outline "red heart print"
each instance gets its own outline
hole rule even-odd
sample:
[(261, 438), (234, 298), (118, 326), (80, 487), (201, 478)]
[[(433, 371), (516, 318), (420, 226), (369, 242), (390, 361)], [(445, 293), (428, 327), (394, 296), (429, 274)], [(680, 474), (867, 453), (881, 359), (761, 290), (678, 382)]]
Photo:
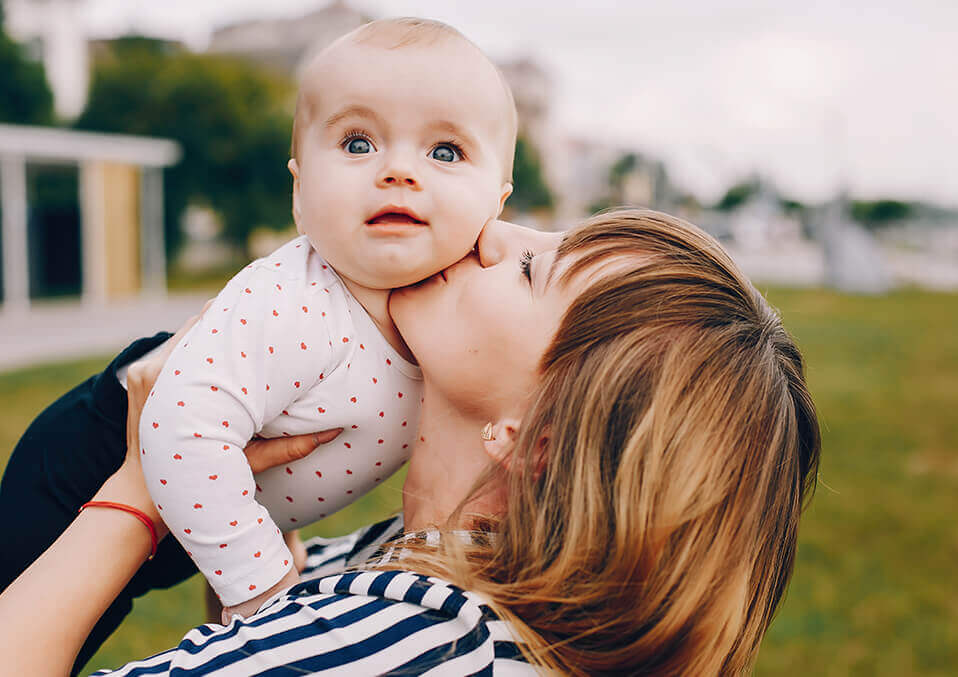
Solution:
[(259, 558), (261, 555), (261, 551), (257, 551), (254, 555), (255, 558)]
[(301, 307), (304, 313), (308, 313), (308, 307), (304, 305), (304, 306)]
[(199, 432), (194, 432), (194, 434), (193, 434), (195, 438), (202, 438), (202, 434), (198, 433)]
[(377, 467), (382, 466), (382, 462), (381, 461), (377, 461), (375, 464)]
[(272, 313), (274, 317), (278, 317), (279, 314), (278, 314), (277, 310), (274, 309), (272, 312)]
[(245, 496), (249, 494), (248, 490), (243, 490), (242, 495)]
[(218, 391), (218, 387), (213, 385), (211, 385), (210, 388), (212, 392), (216, 392)]
[(384, 417), (384, 411), (380, 411), (379, 413), (379, 417)]
[(276, 286), (276, 287), (278, 290), (282, 290), (282, 286), (281, 285), (277, 283)]
[(402, 399), (401, 398), (403, 397), (403, 393), (402, 392), (398, 392), (398, 398)]
[(293, 471), (288, 467), (285, 468), (285, 469), (287, 473), (288, 474), (292, 475), (293, 473)]
[(301, 384), (301, 382), (299, 381), (295, 381), (294, 383), (294, 387), (299, 388)]
[(262, 489), (258, 483), (256, 485), (256, 490), (262, 492)]
[(348, 343), (349, 341), (348, 337), (343, 337), (342, 340), (343, 343)]
[(195, 503), (193, 507), (195, 509), (200, 509), (203, 507), (202, 504), (198, 503)]
[(211, 330), (211, 334), (216, 334), (218, 333), (218, 329), (214, 328)]
[(167, 480), (165, 479), (161, 479), (159, 480), (162, 486), (167, 484)]
[(294, 502), (293, 498), (290, 496), (285, 496), (286, 500), (291, 503)]
[(322, 371), (320, 375), (320, 380), (323, 380), (324, 378), (324, 374)]
[(228, 444), (224, 444), (223, 446), (223, 450), (225, 451), (228, 451), (230, 447)]
[(178, 401), (176, 406), (183, 407), (185, 406), (185, 402), (183, 401)]
[(156, 429), (159, 427), (159, 423), (154, 421), (152, 424), (153, 428)]
[(391, 365), (391, 360), (388, 358), (386, 358), (386, 363), (387, 365)]
[(182, 458), (181, 454), (177, 453), (173, 455), (173, 459), (176, 460), (181, 460)]
[(266, 391), (269, 391), (270, 389), (270, 385), (268, 384), (266, 384)]
[(289, 412), (287, 410), (283, 410), (282, 412), (282, 416), (283, 415), (289, 416)]
[(402, 427), (406, 427), (407, 423), (407, 421), (403, 421), (401, 425)]
[(274, 352), (274, 348), (273, 346), (269, 346), (268, 348), (268, 352), (271, 354), (275, 353)]
[(346, 474), (350, 475), (353, 474), (351, 470), (350, 469), (346, 469)]
[(320, 502), (324, 502), (324, 497), (318, 497), (318, 501)]
[(364, 346), (361, 342), (359, 346), (361, 350), (364, 350)]
[(354, 424), (354, 425), (351, 426), (352, 429), (358, 429), (358, 426)]
[(236, 525), (237, 527), (238, 521), (236, 520), (230, 521), (230, 525), (235, 527)]
[(284, 560), (284, 567), (286, 564), (287, 566), (289, 562), (288, 561), (288, 560)]
[(223, 427), (229, 428), (229, 422), (226, 420), (225, 419), (222, 423)]
[(240, 322), (242, 325), (246, 325), (247, 324), (247, 320), (241, 317)]
[(208, 476), (208, 479), (213, 480), (215, 481), (218, 477), (218, 475), (214, 474)]
[(250, 294), (252, 293), (251, 289), (247, 287), (247, 288), (244, 289), (245, 293)]
[(277, 262), (273, 264), (276, 267), (280, 267), (282, 265), (281, 262)]
[[(295, 517), (291, 517), (290, 520), (292, 522), (296, 522), (298, 521)], [(279, 533), (279, 530), (277, 530), (277, 533)]]
[(241, 351), (241, 357), (246, 359), (247, 355), (245, 352)]
[(261, 524), (263, 522), (263, 518), (258, 518), (257, 521), (258, 524)]
[(191, 534), (191, 529), (189, 528), (185, 528), (184, 531), (187, 534)]
[(302, 350), (307, 350), (307, 345), (304, 343), (306, 342), (301, 342), (300, 346)]
[(180, 375), (182, 373), (180, 369), (179, 371), (178, 369), (174, 371), (175, 376), (176, 375)]
[(159, 504), (157, 504), (157, 506), (158, 510), (162, 511), (163, 509), (163, 507)]
[(321, 478), (322, 476), (322, 472), (318, 470), (314, 472), (317, 476)]
[(244, 395), (249, 393), (246, 387), (241, 387), (241, 391), (242, 391)]
[(223, 549), (229, 546), (228, 545), (224, 543), (219, 545), (219, 548)]
[(346, 492), (347, 494), (351, 494), (354, 492), (351, 490), (347, 490)]
[(343, 445), (347, 448), (351, 448), (351, 444), (347, 442)]
[(217, 575), (222, 575), (222, 570), (218, 570), (220, 569), (216, 570), (213, 572)]
[(378, 380), (375, 376), (374, 378), (373, 376), (372, 381), (374, 384), (378, 383)]
[(350, 400), (352, 403), (356, 403), (357, 402), (357, 398), (354, 396), (350, 398)]
[(326, 412), (325, 408), (321, 407), (317, 407), (317, 409), (318, 413), (322, 414)]
[(207, 357), (206, 360), (209, 364), (213, 364), (214, 362), (213, 358), (211, 357)]
[(256, 585), (252, 584), (249, 585), (249, 590), (252, 591), (256, 589)]
[(384, 440), (380, 438), (378, 441), (378, 444), (383, 444), (384, 442)]

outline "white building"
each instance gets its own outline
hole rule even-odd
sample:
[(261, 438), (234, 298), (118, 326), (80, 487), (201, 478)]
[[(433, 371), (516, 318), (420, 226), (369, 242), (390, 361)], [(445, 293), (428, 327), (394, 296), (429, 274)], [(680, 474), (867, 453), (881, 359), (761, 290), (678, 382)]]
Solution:
[(80, 0), (4, 0), (5, 29), (14, 41), (25, 44), (34, 58), (43, 63), (47, 80), (53, 95), (55, 113), (62, 119), (69, 120), (78, 116), (84, 108), (87, 100), (90, 76), (90, 66), (86, 37), (83, 32), (80, 17), (82, 8)]

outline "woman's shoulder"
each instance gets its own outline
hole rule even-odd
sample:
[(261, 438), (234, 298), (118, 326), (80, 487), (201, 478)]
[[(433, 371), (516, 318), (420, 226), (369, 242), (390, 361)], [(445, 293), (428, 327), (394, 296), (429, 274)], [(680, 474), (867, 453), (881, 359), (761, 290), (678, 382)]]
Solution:
[(480, 673), (514, 675), (537, 674), (524, 660), (510, 628), (480, 598), (447, 582), (410, 571), (365, 571), (345, 572), (304, 581), (279, 596), (246, 621), (237, 619), (228, 626), (204, 625), (187, 634), (177, 648), (109, 674), (123, 675), (156, 674), (200, 675), (214, 666), (218, 674), (243, 675), (285, 670), (309, 674), (340, 674), (347, 669), (358, 674), (422, 674), (428, 671), (453, 675)]

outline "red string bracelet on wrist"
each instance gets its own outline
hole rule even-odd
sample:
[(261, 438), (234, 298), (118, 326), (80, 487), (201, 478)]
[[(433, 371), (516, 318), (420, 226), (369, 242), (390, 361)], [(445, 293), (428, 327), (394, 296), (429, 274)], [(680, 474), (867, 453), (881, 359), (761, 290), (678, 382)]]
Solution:
[(101, 507), (117, 509), (128, 513), (134, 516), (146, 526), (149, 531), (151, 540), (151, 552), (147, 560), (151, 560), (156, 555), (158, 543), (155, 527), (153, 521), (142, 511), (134, 507), (119, 503), (107, 501), (89, 501), (80, 507), (78, 514), (88, 507)]

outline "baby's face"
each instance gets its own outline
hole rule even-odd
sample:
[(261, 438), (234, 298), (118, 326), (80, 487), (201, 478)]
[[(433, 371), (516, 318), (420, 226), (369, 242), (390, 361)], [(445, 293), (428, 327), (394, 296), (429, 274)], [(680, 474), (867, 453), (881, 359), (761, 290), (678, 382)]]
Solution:
[(498, 214), (512, 186), (504, 176), (504, 157), (512, 152), (510, 110), (496, 71), (476, 49), (453, 39), (434, 44), (410, 45), (391, 50), (372, 44), (341, 43), (331, 48), (307, 74), (315, 99), (309, 127), (300, 134), (298, 157), (289, 163), (294, 176), (294, 213), (299, 231), (305, 234), (339, 274), (367, 288), (388, 289), (418, 282), (458, 261), (471, 250), (484, 223)]

